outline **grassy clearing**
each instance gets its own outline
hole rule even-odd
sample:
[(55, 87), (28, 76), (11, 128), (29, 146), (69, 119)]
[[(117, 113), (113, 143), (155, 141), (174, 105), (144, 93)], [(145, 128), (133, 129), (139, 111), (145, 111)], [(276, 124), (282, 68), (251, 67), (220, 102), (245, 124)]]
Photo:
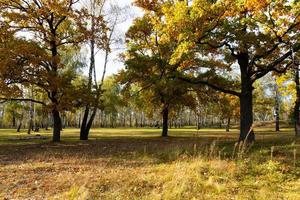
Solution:
[(237, 129), (227, 133), (219, 129), (204, 129), (198, 132), (195, 129), (172, 129), (170, 133), (171, 137), (166, 139), (159, 137), (161, 131), (157, 129), (92, 129), (91, 140), (86, 142), (78, 141), (79, 129), (67, 129), (62, 132), (62, 143), (56, 144), (50, 142), (51, 132), (39, 133), (50, 138), (46, 140), (15, 140), (28, 136), (23, 132), (18, 134), (13, 130), (0, 130), (0, 198), (15, 199), (29, 198), (34, 199), (147, 199), (269, 199), (300, 199), (300, 191), (300, 140), (293, 137), (292, 129), (285, 129), (279, 133), (275, 133), (268, 129), (257, 129), (257, 142), (251, 147), (243, 150), (235, 143), (238, 135)]

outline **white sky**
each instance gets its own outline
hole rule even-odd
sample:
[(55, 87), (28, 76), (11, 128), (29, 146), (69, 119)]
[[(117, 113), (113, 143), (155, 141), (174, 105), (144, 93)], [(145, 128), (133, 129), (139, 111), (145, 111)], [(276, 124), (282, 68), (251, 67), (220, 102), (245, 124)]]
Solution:
[[(126, 21), (116, 27), (115, 32), (119, 35), (118, 39), (119, 37), (123, 42), (125, 39), (125, 35), (127, 31), (132, 24), (133, 20), (143, 14), (142, 10), (132, 4), (134, 0), (106, 0), (108, 6), (110, 4), (117, 5), (122, 8), (126, 7), (127, 5), (128, 9), (128, 14), (126, 11)], [(117, 50), (113, 48), (111, 53), (109, 57), (109, 61), (107, 65), (106, 73), (106, 77), (117, 73), (120, 69), (124, 68), (124, 64), (118, 60), (119, 55), (123, 52), (124, 52), (125, 48), (124, 44), (120, 44), (118, 50)], [(105, 58), (104, 52), (99, 51), (96, 55), (95, 58), (96, 64), (96, 68), (97, 80), (101, 80), (104, 64), (104, 56)], [(84, 55), (86, 59), (87, 67), (90, 58), (88, 48), (83, 48), (82, 51), (83, 57)], [(30, 34), (27, 32), (23, 32), (18, 34), (21, 36), (24, 37), (30, 37)], [(83, 69), (83, 74), (88, 75), (88, 68)]]
[[(121, 7), (125, 6), (129, 6), (128, 12), (128, 19), (123, 23), (117, 26), (116, 31), (120, 36), (120, 37), (124, 42), (125, 36), (125, 34), (135, 18), (142, 15), (142, 11), (138, 8), (136, 7), (132, 4), (133, 0), (115, 0), (115, 4), (116, 3)], [(123, 68), (124, 66), (122, 62), (118, 61), (118, 57), (120, 53), (122, 53), (125, 49), (124, 43), (119, 50), (116, 50), (112, 49), (112, 52), (109, 58), (109, 61), (107, 66), (106, 77), (113, 74), (116, 74), (119, 70)], [(99, 80), (101, 78), (103, 69), (104, 61), (104, 54), (103, 52), (99, 52), (96, 56), (95, 60), (96, 60), (97, 79)], [(89, 57), (87, 57), (87, 60), (89, 60)]]

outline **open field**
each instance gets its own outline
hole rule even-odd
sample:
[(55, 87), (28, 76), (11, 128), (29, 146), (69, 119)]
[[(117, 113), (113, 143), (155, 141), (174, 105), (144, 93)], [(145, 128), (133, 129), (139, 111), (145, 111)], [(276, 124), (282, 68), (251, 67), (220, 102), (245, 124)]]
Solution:
[(235, 145), (238, 134), (237, 130), (227, 133), (220, 129), (204, 129), (198, 132), (194, 129), (170, 129), (171, 138), (159, 138), (160, 130), (156, 129), (93, 129), (89, 141), (78, 141), (79, 129), (67, 129), (62, 132), (62, 143), (50, 143), (51, 131), (39, 133), (50, 138), (43, 140), (32, 139), (24, 140), (27, 136), (25, 132), (17, 133), (13, 130), (0, 130), (0, 199), (7, 199), (152, 199), (277, 199), (300, 199), (300, 139), (294, 138), (292, 129), (284, 129), (279, 133), (273, 132), (269, 129), (256, 129), (257, 141), (253, 146), (245, 148)]

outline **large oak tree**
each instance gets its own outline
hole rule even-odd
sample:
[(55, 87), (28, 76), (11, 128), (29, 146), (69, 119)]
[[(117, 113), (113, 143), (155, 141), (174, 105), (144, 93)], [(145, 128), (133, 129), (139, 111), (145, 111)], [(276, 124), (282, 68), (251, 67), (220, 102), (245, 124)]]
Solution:
[[(69, 86), (73, 76), (68, 73), (62, 60), (62, 53), (71, 45), (75, 45), (89, 37), (84, 27), (85, 19), (85, 12), (78, 10), (76, 7), (77, 0), (0, 0), (1, 27), (1, 35), (7, 35), (8, 32), (13, 33), (14, 37), (2, 40), (5, 44), (0, 48), (5, 58), (1, 62), (2, 83), (11, 87), (19, 87), (20, 84), (27, 85), (33, 85), (43, 90), (47, 95), (50, 102), (41, 102), (30, 99), (28, 100), (46, 105), (50, 108), (52, 115), (54, 124), (53, 133), (53, 141), (60, 141), (60, 133), (62, 126), (60, 111), (70, 103), (69, 92), (71, 91)], [(2, 96), (12, 101), (12, 96)], [(11, 73), (3, 73), (9, 71)]]
[[(166, 41), (170, 42), (176, 40), (179, 44), (174, 52), (171, 60), (171, 64), (176, 64), (181, 63), (178, 70), (182, 72), (180, 79), (193, 84), (205, 84), (217, 90), (240, 97), (240, 136), (239, 140), (243, 141), (247, 139), (251, 143), (255, 138), (252, 127), (253, 121), (253, 85), (255, 81), (263, 77), (270, 72), (274, 72), (281, 73), (286, 71), (292, 64), (291, 54), (300, 50), (299, 38), (300, 16), (299, 1), (291, 1), (287, 0), (277, 1), (262, 0), (258, 1), (236, 0), (221, 0), (217, 1), (205, 0), (194, 0), (192, 1), (137, 1), (140, 5), (145, 7), (152, 12), (158, 13), (162, 16), (166, 24), (163, 28), (165, 33), (164, 37)], [(235, 81), (237, 77), (240, 79), (239, 84)]]

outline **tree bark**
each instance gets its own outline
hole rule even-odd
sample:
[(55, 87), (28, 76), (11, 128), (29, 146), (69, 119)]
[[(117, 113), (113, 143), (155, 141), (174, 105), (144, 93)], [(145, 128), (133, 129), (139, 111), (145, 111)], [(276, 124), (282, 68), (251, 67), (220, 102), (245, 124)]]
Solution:
[(280, 121), (279, 123), (280, 117), (279, 112), (280, 106), (279, 97), (279, 93), (277, 84), (275, 84), (275, 94), (276, 92), (275, 97), (275, 131), (278, 132), (280, 131)]
[(51, 28), (51, 36), (50, 45), (52, 61), (51, 62), (51, 71), (49, 72), (51, 76), (49, 81), (50, 81), (51, 88), (48, 95), (53, 105), (52, 111), (53, 123), (53, 136), (52, 141), (55, 142), (60, 142), (60, 133), (62, 128), (62, 124), (59, 111), (58, 112), (58, 107), (59, 101), (57, 96), (58, 94), (58, 86), (55, 80), (58, 78), (58, 68), (59, 62), (57, 58), (58, 54), (58, 49), (57, 38), (56, 29), (52, 26), (53, 24), (53, 20), (51, 24), (50, 30)]
[(169, 110), (168, 105), (164, 105), (163, 112), (162, 110), (163, 118), (163, 124), (162, 137), (167, 137), (168, 135), (168, 120)]
[(11, 113), (13, 114), (12, 119), (12, 127), (15, 128), (16, 126), (16, 120), (15, 113)]
[(88, 121), (89, 111), (89, 106), (88, 104), (85, 108), (85, 109), (83, 117), (81, 124), (80, 131), (80, 140), (88, 140), (88, 133), (86, 133), (87, 119)]
[(252, 127), (253, 123), (253, 88), (251, 78), (251, 74), (249, 74), (251, 70), (249, 68), (249, 57), (248, 53), (241, 53), (238, 58), (238, 62), (240, 67), (241, 75), (241, 84), (240, 105), (240, 134), (239, 141), (245, 141), (249, 143), (255, 141), (255, 137), (254, 132)]
[(296, 66), (295, 71), (295, 79), (294, 79), (296, 87), (296, 99), (294, 109), (294, 118), (295, 134), (296, 136), (300, 136), (300, 118), (299, 114), (300, 114), (299, 110), (300, 104), (300, 89), (299, 74), (299, 70), (298, 66)]
[(229, 132), (230, 130), (230, 125), (231, 117), (228, 117), (227, 119), (226, 132)]
[(199, 114), (195, 115), (197, 116), (197, 130), (200, 130), (201, 127), (200, 122), (200, 115)]
[(130, 110), (129, 121), (129, 126), (131, 129), (132, 125), (132, 112)]
[(19, 133), (22, 126), (22, 121), (21, 119), (17, 129), (17, 133), (18, 131)]
[(138, 128), (138, 115), (136, 111), (135, 116), (135, 127)]
[(240, 100), (240, 136), (239, 140), (242, 141), (248, 140), (246, 141), (248, 142), (252, 142), (256, 139), (255, 138), (254, 132), (252, 128), (253, 120), (253, 104), (252, 93), (252, 89), (245, 92), (244, 91), (241, 95)]
[(30, 117), (28, 128), (27, 134), (31, 134), (31, 132), (33, 125), (33, 121)]
[(141, 112), (140, 119), (140, 126), (142, 129), (143, 125), (143, 112)]
[[(29, 120), (29, 124), (27, 133), (30, 134), (31, 134), (31, 130), (33, 129), (33, 125), (34, 111), (34, 106), (33, 102), (30, 102), (29, 111), (29, 115), (30, 119)], [(34, 94), (33, 87), (31, 87), (31, 98), (34, 98)]]
[(53, 142), (59, 142), (60, 140), (60, 134), (62, 126), (62, 124), (59, 111), (55, 108), (54, 107), (52, 111), (53, 123), (54, 121), (53, 128)]
[[(90, 51), (91, 49), (90, 56), (90, 62), (88, 78), (88, 83), (87, 88), (89, 93), (93, 92), (92, 91), (92, 82), (93, 70), (95, 66), (95, 42), (92, 38), (90, 41)], [(89, 129), (87, 129), (87, 126), (90, 109), (90, 102), (87, 102), (84, 113), (81, 125), (80, 132), (80, 140), (88, 140)], [(94, 21), (92, 18), (92, 32), (94, 29)]]
[(80, 133), (80, 140), (88, 140), (89, 135), (91, 127), (93, 123), (95, 116), (96, 116), (97, 108), (94, 108), (90, 117), (88, 121), (86, 122), (85, 123), (84, 129), (82, 126), (82, 129)]

